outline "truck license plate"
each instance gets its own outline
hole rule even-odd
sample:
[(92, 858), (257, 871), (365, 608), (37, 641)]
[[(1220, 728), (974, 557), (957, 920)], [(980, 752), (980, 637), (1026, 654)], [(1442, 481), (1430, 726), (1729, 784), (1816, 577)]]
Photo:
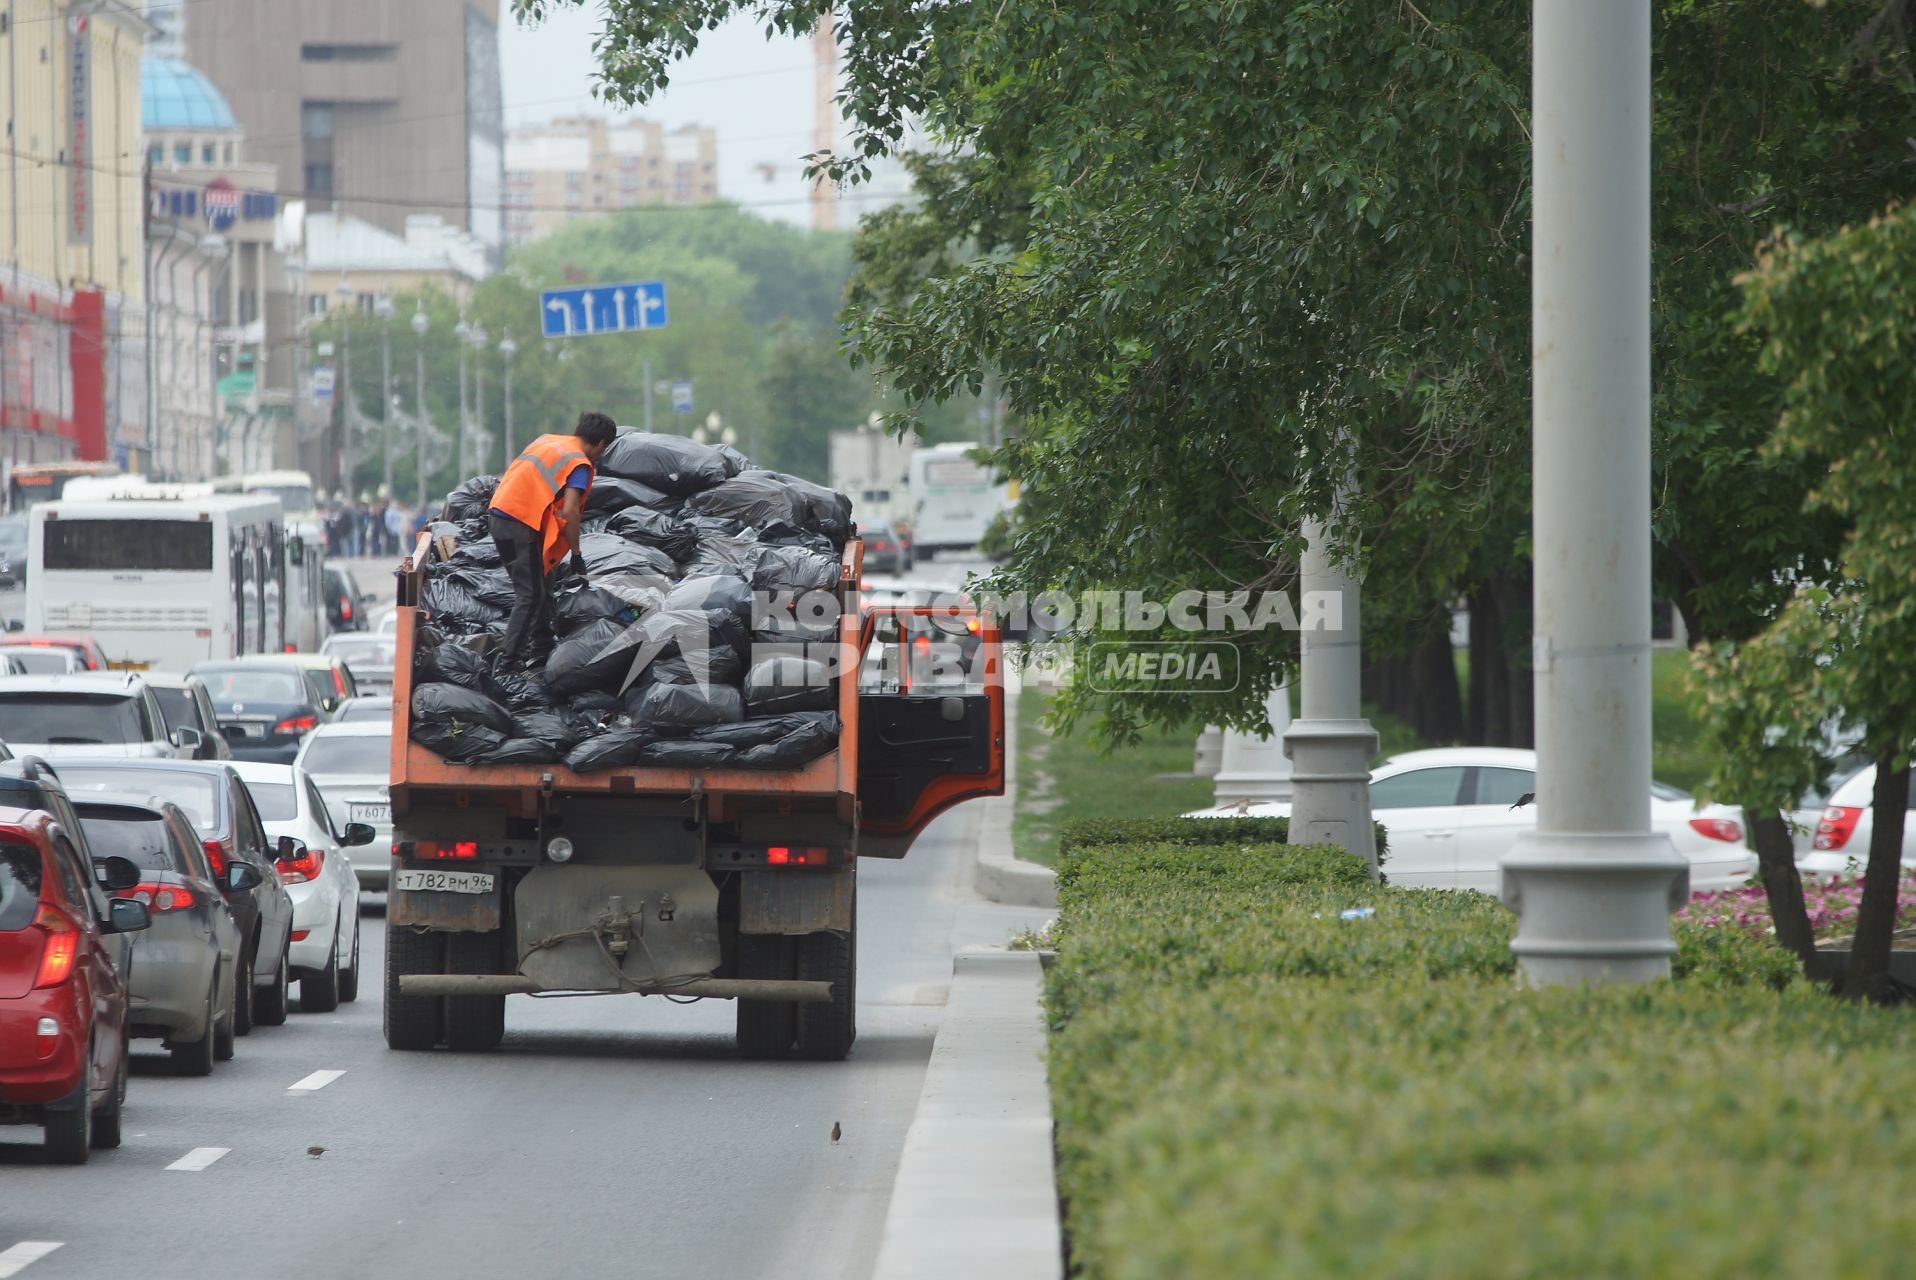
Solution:
[(401, 869), (396, 872), (395, 885), (399, 890), (414, 891), (431, 891), (476, 894), (490, 892), (494, 883), (493, 873), (410, 869)]
[(348, 805), (349, 821), (379, 825), (391, 822), (391, 810), (390, 803), (361, 803), (353, 802)]

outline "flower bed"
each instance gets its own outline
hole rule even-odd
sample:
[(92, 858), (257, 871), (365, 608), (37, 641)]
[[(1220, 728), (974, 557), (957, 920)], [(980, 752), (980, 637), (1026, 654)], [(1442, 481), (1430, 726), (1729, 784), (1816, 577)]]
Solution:
[[(1734, 927), (1759, 936), (1768, 936), (1773, 930), (1766, 892), (1760, 884), (1696, 895), (1677, 914), (1677, 920), (1705, 927)], [(1841, 937), (1853, 932), (1863, 890), (1864, 877), (1835, 877), (1826, 882), (1804, 880), (1805, 905), (1811, 926), (1818, 938)], [(1916, 927), (1916, 870), (1905, 870), (1898, 884), (1897, 928)]]
[(1897, 1190), (1916, 1155), (1916, 1091), (1908, 1087), (1916, 1025), (1909, 1013), (1839, 1004), (1797, 979), (1793, 959), (1752, 931), (1679, 921), (1675, 983), (1628, 989), (1521, 991), (1513, 980), (1512, 915), (1486, 895), (1378, 887), (1341, 851), (1241, 840), (1211, 847), (1167, 844), (1077, 843), (1061, 868), (1059, 952), (1046, 980), (1059, 1181), (1075, 1272), (1099, 1280), (1206, 1280), (1210, 1277), (1410, 1277), (1884, 1275), (1906, 1271), (1916, 1227)]

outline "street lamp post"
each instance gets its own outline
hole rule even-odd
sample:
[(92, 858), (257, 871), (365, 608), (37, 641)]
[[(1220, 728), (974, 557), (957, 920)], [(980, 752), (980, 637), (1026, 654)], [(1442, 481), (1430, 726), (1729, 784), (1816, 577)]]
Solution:
[(1532, 241), (1534, 642), (1537, 824), (1504, 857), (1502, 898), (1519, 913), (1513, 947), (1526, 981), (1536, 985), (1645, 982), (1668, 975), (1674, 948), (1667, 918), (1688, 896), (1688, 864), (1650, 824), (1650, 284), (1651, 0), (1592, 5), (1585, 0), (1533, 0), (1533, 218)]
[(350, 281), (342, 275), (335, 291), (340, 300), (339, 346), (340, 352), (340, 376), (336, 396), (338, 400), (340, 428), (338, 447), (339, 489), (350, 493), (353, 485), (352, 438), (352, 386), (350, 376), (350, 320), (355, 291)]
[(430, 322), (423, 310), (423, 299), (410, 322), (416, 341), (416, 371), (415, 394), (417, 494), (417, 503), (423, 512), (428, 496), (427, 438), (428, 430), (426, 402), (425, 339)]
[(211, 343), (210, 341), (209, 440), (214, 450), (216, 466), (220, 414), (218, 321), (220, 317), (219, 301), (232, 259), (232, 254), (226, 239), (217, 233), (210, 232), (201, 239), (201, 251), (220, 260), (220, 267), (209, 293), (208, 303)]
[(374, 312), (382, 322), (382, 480), (384, 493), (387, 498), (393, 497), (393, 466), (391, 336), (391, 323), (395, 309), (390, 296), (383, 291), (375, 301)]
[(472, 329), (462, 316), (453, 331), (458, 352), (459, 402), (459, 423), (456, 456), (458, 461), (457, 468), (461, 481), (470, 474), (468, 428), (470, 412), (467, 377), (467, 350)]
[(290, 420), (292, 425), (295, 456), (303, 465), (301, 419), (307, 406), (308, 394), (304, 379), (307, 304), (305, 291), (306, 263), (302, 256), (295, 254), (285, 258), (284, 265), (294, 303), (292, 322), (291, 364), (292, 392), (290, 403)]
[(482, 327), (473, 326), (468, 337), (473, 347), (474, 404), (473, 461), (469, 464), (471, 472), (476, 472), (484, 466), (484, 447), (485, 425), (483, 362), (488, 335)]
[(501, 462), (501, 475), (514, 456), (514, 446), (512, 385), (513, 359), (518, 346), (507, 332), (497, 346), (502, 358), (503, 398), (504, 417)]

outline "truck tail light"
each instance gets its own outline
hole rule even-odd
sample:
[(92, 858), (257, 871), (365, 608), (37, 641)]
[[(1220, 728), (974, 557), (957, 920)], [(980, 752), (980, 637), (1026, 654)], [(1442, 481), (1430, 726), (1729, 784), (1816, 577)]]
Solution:
[(76, 958), (80, 936), (77, 926), (60, 909), (44, 903), (38, 908), (31, 924), (45, 934), (40, 964), (34, 985), (35, 989), (57, 986), (68, 978)]
[(1814, 849), (1827, 851), (1843, 849), (1854, 831), (1864, 810), (1860, 807), (1830, 806), (1824, 810), (1818, 823), (1813, 843)]
[(421, 860), (432, 860), (475, 859), (478, 855), (478, 844), (474, 841), (440, 842), (438, 841), (402, 841), (394, 847), (401, 856)]
[(766, 852), (766, 864), (774, 866), (823, 866), (829, 862), (829, 848), (821, 846), (770, 846)]

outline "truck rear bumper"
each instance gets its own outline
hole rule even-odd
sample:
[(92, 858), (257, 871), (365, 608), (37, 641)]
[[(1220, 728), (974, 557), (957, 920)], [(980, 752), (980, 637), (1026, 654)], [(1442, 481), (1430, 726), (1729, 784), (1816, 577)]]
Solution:
[[(832, 983), (821, 981), (724, 979), (708, 978), (687, 980), (665, 985), (635, 983), (628, 989), (637, 994), (664, 994), (711, 998), (742, 998), (805, 1003), (829, 1003), (832, 999)], [(404, 996), (426, 997), (537, 994), (547, 990), (530, 978), (520, 975), (476, 974), (409, 974), (399, 977), (399, 993)], [(614, 994), (620, 989), (603, 989), (606, 994)]]

